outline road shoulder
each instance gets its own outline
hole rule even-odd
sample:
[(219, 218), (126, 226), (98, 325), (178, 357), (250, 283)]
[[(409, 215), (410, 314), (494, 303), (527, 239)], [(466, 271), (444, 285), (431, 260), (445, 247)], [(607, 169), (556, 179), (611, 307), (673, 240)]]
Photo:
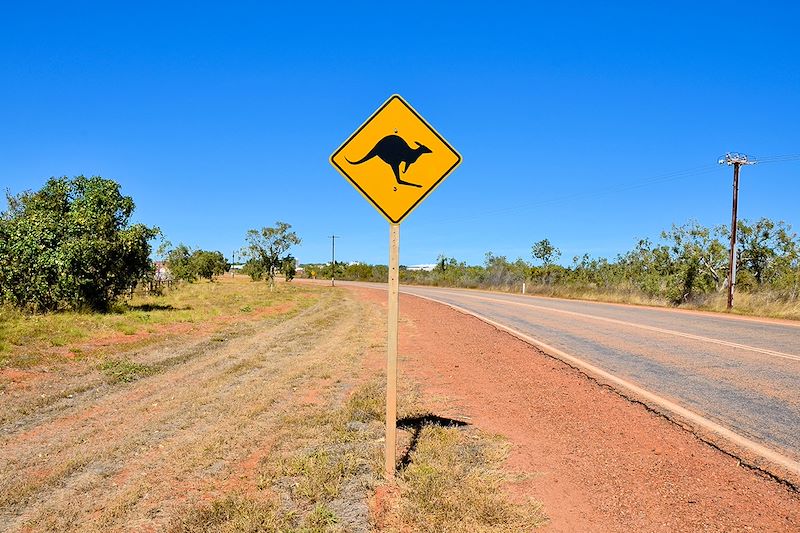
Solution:
[[(513, 445), (508, 467), (530, 475), (511, 488), (520, 497), (532, 496), (543, 502), (553, 531), (632, 531), (741, 530), (749, 527), (763, 531), (787, 531), (800, 529), (800, 497), (783, 486), (738, 465), (736, 460), (701, 442), (695, 436), (591, 380), (578, 371), (546, 355), (526, 343), (483, 322), (438, 304), (403, 294), (401, 301), (400, 373), (423, 384), (424, 397), (431, 410), (466, 417), (480, 429), (505, 436)], [(385, 292), (352, 287), (364, 299), (384, 301)]]

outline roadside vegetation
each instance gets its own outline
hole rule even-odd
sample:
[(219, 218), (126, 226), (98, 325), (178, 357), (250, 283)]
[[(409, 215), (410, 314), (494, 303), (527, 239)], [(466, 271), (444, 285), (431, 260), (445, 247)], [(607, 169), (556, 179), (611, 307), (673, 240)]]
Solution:
[[(574, 257), (569, 265), (559, 264), (561, 251), (546, 238), (532, 245), (530, 261), (520, 258), (513, 260), (487, 252), (483, 265), (470, 265), (451, 257), (440, 255), (433, 271), (401, 269), (401, 282), (410, 284), (487, 289), (520, 292), (525, 282), (527, 293), (560, 297), (714, 310), (725, 310), (728, 265), (729, 231), (726, 227), (707, 228), (694, 221), (663, 231), (657, 240), (641, 239), (631, 251), (612, 259), (593, 258), (588, 254)], [(761, 219), (755, 222), (740, 220), (738, 224), (738, 241), (736, 259), (735, 312), (800, 320), (800, 240), (788, 224)], [(384, 265), (336, 263), (336, 278), (363, 281), (386, 281), (388, 268)], [(331, 265), (305, 265), (305, 272), (314, 272), (320, 279), (331, 276)]]
[(159, 254), (165, 256), (165, 263), (168, 268), (163, 277), (171, 281), (184, 281), (192, 283), (200, 279), (212, 281), (215, 276), (222, 275), (230, 269), (230, 265), (221, 252), (198, 249), (192, 249), (182, 243), (174, 247), (166, 240), (159, 248)]
[(132, 299), (114, 304), (109, 312), (97, 313), (66, 311), (51, 313), (28, 314), (8, 306), (0, 308), (0, 367), (29, 368), (40, 364), (85, 358), (90, 353), (108, 351), (104, 345), (115, 346), (153, 342), (167, 335), (205, 327), (220, 327), (230, 322), (257, 319), (267, 314), (294, 312), (312, 299), (308, 287), (281, 283), (280, 290), (272, 290), (265, 284), (253, 284), (244, 276), (218, 278), (215, 282), (202, 282), (176, 285), (162, 294), (136, 294)]
[[(131, 344), (118, 340), (123, 335), (142, 343), (157, 336), (220, 319), (230, 320), (255, 316), (274, 305), (295, 305), (307, 289), (291, 288), (275, 292), (274, 277), (281, 270), (288, 281), (292, 278), (296, 262), (288, 251), (301, 240), (286, 222), (247, 232), (250, 278), (239, 277), (235, 281), (267, 279), (270, 287), (256, 284), (246, 288), (222, 276), (231, 268), (223, 253), (163, 242), (157, 253), (166, 260), (153, 263), (151, 242), (162, 234), (158, 228), (130, 222), (135, 208), (132, 197), (123, 195), (119, 184), (104, 177), (50, 178), (40, 190), (7, 195), (7, 210), (0, 212), (0, 367), (30, 368), (45, 362), (80, 359), (104, 344)], [(105, 367), (108, 373), (123, 381), (147, 372), (119, 360)]]
[(397, 498), (392, 503), (384, 518), (386, 531), (452, 532), (464, 531), (479, 532), (526, 532), (545, 524), (547, 519), (540, 503), (530, 499), (520, 503), (511, 502), (503, 488), (511, 480), (509, 472), (501, 468), (508, 454), (508, 446), (502, 439), (490, 437), (473, 430), (436, 425), (425, 425), (420, 428), (416, 449), (412, 452), (409, 463), (399, 477)]
[(292, 246), (300, 244), (301, 240), (294, 231), (291, 231), (291, 225), (277, 220), (274, 227), (264, 227), (259, 230), (253, 229), (249, 230), (246, 235), (247, 246), (241, 250), (242, 255), (248, 259), (243, 268), (242, 273), (249, 276), (254, 281), (265, 279), (268, 283), (273, 284), (277, 274), (282, 272), (286, 281), (291, 281), (295, 277), (297, 261), (289, 252)]
[(80, 176), (73, 178), (52, 178), (37, 192), (24, 192), (15, 196), (7, 195), (8, 209), (0, 214), (0, 303), (30, 312), (70, 310), (108, 311), (117, 298), (149, 273), (153, 265), (149, 258), (151, 250), (149, 242), (159, 234), (158, 228), (130, 222), (134, 207), (132, 197), (121, 195), (119, 183), (97, 176), (89, 178)]
[[(285, 281), (291, 281), (295, 277), (297, 262), (290, 252), (291, 247), (301, 244), (301, 240), (288, 223), (277, 221), (274, 226), (248, 230), (245, 237), (247, 245), (239, 251), (239, 255), (247, 260), (240, 272), (254, 281), (266, 280), (269, 284), (274, 285), (276, 275), (283, 274)], [(174, 247), (166, 240), (159, 248), (158, 254), (165, 258), (164, 263), (167, 268), (163, 276), (171, 280), (191, 282), (204, 278), (210, 281), (215, 277), (229, 271), (232, 265), (226, 260), (221, 252), (190, 248), (182, 243)]]

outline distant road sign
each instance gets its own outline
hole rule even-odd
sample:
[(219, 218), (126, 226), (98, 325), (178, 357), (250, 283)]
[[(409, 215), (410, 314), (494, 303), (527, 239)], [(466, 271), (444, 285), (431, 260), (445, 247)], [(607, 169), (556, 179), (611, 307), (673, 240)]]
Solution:
[(461, 157), (455, 149), (404, 100), (398, 95), (393, 95), (352, 135), (334, 153), (330, 159), (332, 164), (392, 224), (398, 224), (452, 172), (461, 163)]

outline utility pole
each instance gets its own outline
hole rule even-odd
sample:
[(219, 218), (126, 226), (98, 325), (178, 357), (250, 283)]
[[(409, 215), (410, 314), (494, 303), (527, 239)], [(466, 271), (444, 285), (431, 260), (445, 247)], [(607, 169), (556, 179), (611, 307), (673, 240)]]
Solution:
[(730, 311), (733, 307), (733, 298), (735, 282), (736, 268), (736, 253), (735, 255), (737, 232), (737, 222), (738, 200), (739, 178), (740, 167), (743, 165), (749, 165), (756, 164), (756, 161), (743, 154), (730, 152), (719, 158), (718, 163), (733, 166), (733, 190), (732, 213), (730, 245), (728, 283), (727, 308)]
[(331, 235), (330, 237), (332, 241), (332, 258), (331, 265), (332, 263), (331, 280), (331, 286), (335, 286), (335, 239), (340, 237), (335, 235)]
[(233, 250), (232, 255), (231, 270), (232, 278), (236, 277), (235, 276), (235, 262), (236, 252), (234, 251)]

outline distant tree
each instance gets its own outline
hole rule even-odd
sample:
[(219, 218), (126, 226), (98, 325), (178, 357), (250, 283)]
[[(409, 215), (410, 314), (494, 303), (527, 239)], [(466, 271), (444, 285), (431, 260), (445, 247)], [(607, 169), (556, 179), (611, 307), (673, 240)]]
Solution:
[(546, 238), (535, 243), (532, 247), (532, 254), (533, 258), (541, 261), (544, 266), (548, 266), (554, 263), (561, 255), (561, 251), (551, 244), (549, 240)]
[(439, 254), (437, 257), (435, 269), (442, 274), (446, 272), (448, 264), (448, 258), (443, 254)]
[(333, 276), (337, 279), (344, 279), (347, 266), (346, 262), (336, 261), (332, 266), (331, 262), (320, 265), (318, 272), (318, 276), (323, 279), (329, 279)]
[(242, 250), (243, 254), (256, 263), (268, 282), (273, 283), (276, 273), (282, 269), (284, 260), (288, 257), (288, 252), (292, 246), (300, 244), (301, 240), (291, 229), (291, 225), (287, 223), (278, 221), (274, 227), (265, 227), (260, 230), (250, 229), (246, 236), (247, 246)]
[(504, 256), (496, 256), (491, 252), (486, 252), (484, 266), (485, 271), (483, 283), (489, 286), (510, 286), (518, 284), (525, 280), (530, 266), (520, 259), (512, 263)]
[(98, 176), (90, 177), (78, 176), (71, 179), (67, 177), (51, 178), (38, 192), (25, 192), (15, 196), (7, 195), (8, 209), (0, 215), (0, 301), (33, 311), (83, 308), (101, 311), (107, 310), (116, 298), (151, 270), (149, 242), (159, 234), (158, 228), (129, 223), (135, 206), (132, 197), (121, 195), (119, 183)]
[(534, 259), (539, 260), (542, 264), (542, 269), (532, 269), (532, 277), (541, 276), (546, 284), (550, 284), (552, 280), (553, 272), (552, 264), (561, 256), (561, 251), (551, 244), (549, 240), (545, 238), (535, 243), (532, 247), (531, 253)]
[(172, 279), (186, 281), (191, 283), (197, 280), (197, 273), (192, 263), (192, 257), (193, 251), (187, 246), (181, 243), (177, 246), (167, 251), (165, 261), (166, 265), (170, 272)]
[(201, 278), (212, 280), (214, 276), (225, 273), (231, 266), (221, 252), (198, 249), (193, 249), (182, 243), (174, 247), (169, 242), (165, 242), (159, 249), (159, 253), (165, 256), (165, 263), (170, 272), (172, 279), (185, 281), (192, 283)]
[(252, 281), (261, 281), (264, 277), (265, 271), (261, 262), (255, 259), (251, 259), (246, 261), (241, 270), (241, 273), (250, 277)]
[(296, 258), (288, 254), (282, 261), (282, 265), (281, 269), (283, 274), (286, 281), (289, 281), (293, 280), (297, 272), (297, 263)]
[(215, 275), (219, 275), (225, 273), (229, 268), (229, 264), (222, 253), (218, 251), (195, 250), (192, 254), (189, 261), (190, 267), (194, 274), (201, 278), (212, 280)]
[[(754, 223), (742, 219), (737, 223), (739, 245), (738, 261), (741, 266), (751, 272), (758, 286), (774, 281), (787, 273), (791, 268), (792, 262), (797, 260), (800, 255), (800, 247), (790, 226), (781, 221), (776, 222), (763, 218)], [(729, 236), (728, 228), (723, 228), (724, 235)]]

